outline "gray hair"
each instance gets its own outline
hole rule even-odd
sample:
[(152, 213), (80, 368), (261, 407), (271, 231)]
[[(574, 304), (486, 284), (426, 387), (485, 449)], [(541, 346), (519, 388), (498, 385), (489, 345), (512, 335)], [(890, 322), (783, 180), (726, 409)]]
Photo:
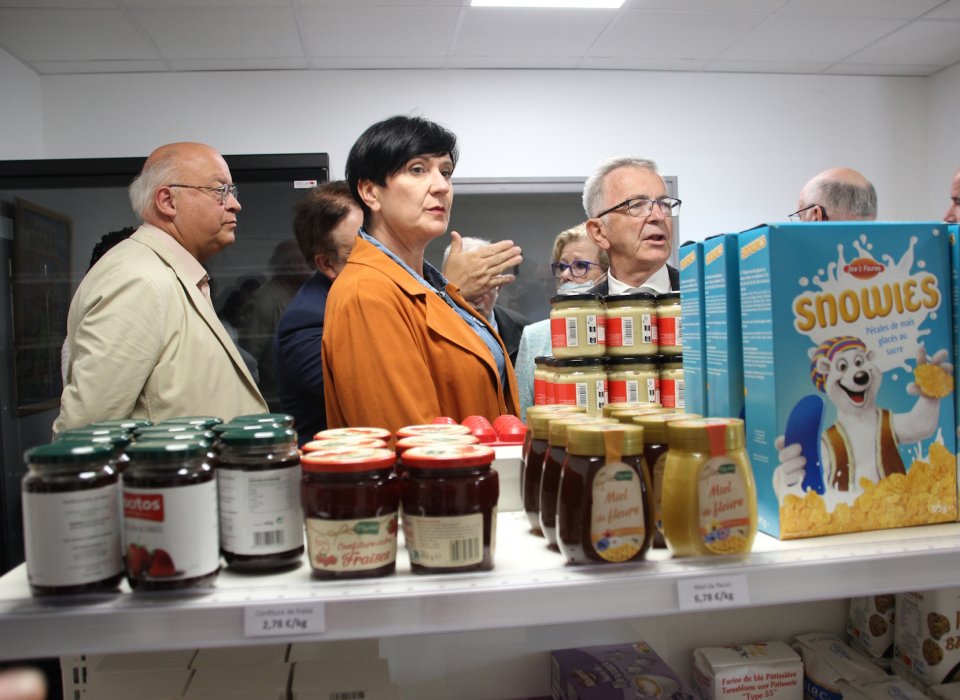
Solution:
[[(462, 251), (466, 252), (484, 247), (492, 244), (491, 240), (475, 237), (462, 237)], [(446, 266), (450, 253), (451, 245), (449, 245), (445, 248), (442, 260), (442, 268)]]
[(177, 171), (177, 158), (179, 154), (177, 149), (170, 149), (163, 156), (146, 162), (141, 172), (131, 183), (128, 189), (129, 197), (134, 213), (138, 215), (142, 221), (146, 221), (152, 211), (154, 202), (154, 195), (157, 189), (171, 183)]
[(604, 208), (604, 196), (603, 185), (605, 177), (613, 171), (623, 167), (630, 167), (649, 170), (657, 173), (656, 163), (652, 160), (626, 156), (622, 156), (608, 159), (600, 163), (584, 184), (583, 205), (587, 218), (592, 218)]
[(807, 204), (819, 204), (826, 210), (827, 216), (830, 220), (858, 219), (875, 220), (877, 215), (877, 195), (874, 186), (869, 182), (864, 186), (832, 180), (825, 179), (814, 183), (809, 192), (805, 193), (808, 199)]

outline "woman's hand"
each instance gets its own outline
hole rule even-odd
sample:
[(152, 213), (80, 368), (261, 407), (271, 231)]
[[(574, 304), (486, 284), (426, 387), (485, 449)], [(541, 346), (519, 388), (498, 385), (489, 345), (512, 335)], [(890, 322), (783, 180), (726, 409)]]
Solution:
[(515, 276), (506, 272), (522, 262), (521, 249), (510, 240), (500, 241), (487, 246), (464, 253), (462, 249), (462, 239), (459, 233), (451, 231), (450, 253), (443, 271), (448, 280), (459, 287), (461, 295), (468, 299), (478, 298), (491, 289), (501, 287), (514, 281)]

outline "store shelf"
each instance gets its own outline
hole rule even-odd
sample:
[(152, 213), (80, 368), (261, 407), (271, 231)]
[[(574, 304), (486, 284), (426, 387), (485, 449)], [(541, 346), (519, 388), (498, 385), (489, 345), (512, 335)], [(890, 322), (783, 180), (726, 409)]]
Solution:
[(244, 614), (251, 607), (269, 604), (321, 604), (326, 621), (323, 632), (310, 638), (339, 639), (521, 627), (651, 617), (686, 612), (677, 590), (682, 582), (709, 581), (736, 575), (749, 595), (735, 605), (752, 607), (843, 598), (856, 595), (954, 586), (960, 578), (960, 523), (785, 542), (759, 536), (753, 553), (744, 558), (669, 559), (665, 552), (654, 552), (650, 561), (632, 565), (565, 567), (559, 554), (547, 550), (542, 539), (529, 534), (523, 513), (500, 514), (495, 572), (441, 576), (414, 576), (402, 555), (395, 576), (376, 580), (335, 583), (312, 581), (307, 565), (286, 574), (252, 577), (223, 572), (214, 590), (189, 594), (119, 594), (78, 599), (36, 599), (30, 595), (23, 565), (0, 579), (0, 660), (73, 654), (255, 644), (294, 641), (303, 637), (244, 637)]

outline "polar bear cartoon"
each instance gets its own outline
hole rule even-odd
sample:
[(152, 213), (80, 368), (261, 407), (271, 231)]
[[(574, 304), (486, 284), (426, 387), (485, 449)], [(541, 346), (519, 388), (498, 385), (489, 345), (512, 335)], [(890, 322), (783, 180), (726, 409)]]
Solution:
[[(940, 399), (925, 395), (914, 382), (907, 386), (906, 392), (918, 398), (910, 412), (898, 413), (877, 406), (877, 398), (884, 375), (874, 360), (874, 352), (868, 349), (860, 338), (852, 336), (835, 336), (809, 351), (811, 380), (819, 392), (825, 393), (836, 409), (836, 422), (821, 433), (819, 443), (824, 485), (836, 491), (859, 491), (862, 477), (874, 483), (893, 473), (906, 473), (899, 451), (899, 444), (919, 442), (932, 436), (939, 423)], [(780, 501), (789, 492), (800, 494), (806, 461), (799, 443), (785, 444), (781, 435), (776, 442), (780, 464), (774, 472), (774, 487)], [(942, 349), (929, 358), (922, 344), (917, 352), (917, 366), (929, 362), (952, 374), (952, 366), (945, 362), (948, 352)]]

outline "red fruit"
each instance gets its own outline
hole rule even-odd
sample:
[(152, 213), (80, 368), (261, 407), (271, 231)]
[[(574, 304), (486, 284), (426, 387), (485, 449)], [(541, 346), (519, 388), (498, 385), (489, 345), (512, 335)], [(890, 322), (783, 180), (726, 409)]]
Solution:
[(177, 574), (171, 557), (167, 551), (161, 548), (154, 550), (148, 571), (148, 575), (155, 578), (171, 577)]
[(126, 555), (126, 566), (129, 576), (134, 579), (142, 577), (150, 566), (151, 562), (151, 558), (148, 550), (144, 547), (130, 543), (128, 547)]

